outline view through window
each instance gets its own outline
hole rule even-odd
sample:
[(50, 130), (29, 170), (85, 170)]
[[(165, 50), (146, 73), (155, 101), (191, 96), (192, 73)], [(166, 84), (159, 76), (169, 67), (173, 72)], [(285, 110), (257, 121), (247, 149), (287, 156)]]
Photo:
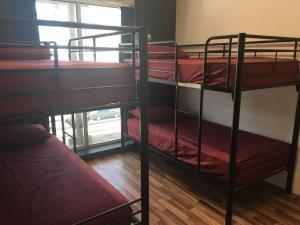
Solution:
[[(97, 24), (117, 26), (121, 26), (121, 12), (120, 8), (102, 7), (104, 6), (82, 4), (80, 1), (74, 3), (61, 1), (45, 0), (37, 0), (36, 5), (38, 19), (77, 22)], [(84, 149), (88, 147), (119, 140), (121, 135), (120, 108), (110, 109), (101, 110), (85, 113), (79, 113), (74, 115), (75, 119), (75, 128), (77, 147)], [(99, 34), (111, 31), (102, 31), (83, 29), (57, 28), (39, 26), (40, 41), (54, 41), (60, 45), (67, 45), (70, 38)], [(64, 130), (65, 131), (66, 143), (69, 147), (73, 147), (73, 135), (71, 115), (55, 116), (56, 124), (57, 136), (62, 139)], [(120, 35), (111, 37), (97, 39), (96, 44), (97, 47), (117, 47), (121, 41)], [(119, 52), (97, 52), (96, 57), (96, 61), (107, 62), (119, 62)], [(94, 56), (92, 52), (86, 52), (80, 55), (78, 54), (71, 55), (73, 60), (79, 59), (87, 61), (94, 61)], [(59, 60), (69, 60), (68, 54), (68, 50), (59, 50)], [(76, 44), (84, 46), (93, 46), (92, 40), (85, 40)], [(61, 129), (64, 124), (65, 130)]]

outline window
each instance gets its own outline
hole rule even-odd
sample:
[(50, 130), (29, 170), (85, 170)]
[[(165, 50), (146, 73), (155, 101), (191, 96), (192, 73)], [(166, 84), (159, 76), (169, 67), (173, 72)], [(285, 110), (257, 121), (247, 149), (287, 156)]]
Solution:
[[(38, 19), (77, 22), (97, 24), (117, 26), (121, 26), (121, 12), (120, 8), (104, 7), (105, 6), (83, 4), (79, 1), (69, 2), (49, 0), (37, 0), (36, 5)], [(100, 110), (92, 112), (75, 114), (75, 130), (77, 147), (81, 149), (113, 141), (120, 140), (121, 132), (120, 109), (112, 109)], [(111, 31), (102, 31), (83, 29), (55, 28), (39, 26), (39, 32), (41, 41), (55, 41), (60, 45), (67, 45), (70, 38), (80, 37), (90, 35), (98, 34)], [(57, 136), (62, 139), (65, 135), (66, 144), (70, 147), (73, 147), (73, 135), (71, 115), (55, 116), (55, 123), (57, 131)], [(96, 57), (96, 61), (109, 62), (119, 62), (119, 52), (97, 52)], [(120, 36), (97, 39), (96, 46), (118, 47), (121, 40)], [(92, 52), (86, 52), (80, 55), (72, 55), (72, 59), (83, 59), (87, 61), (94, 61), (94, 57)], [(59, 60), (68, 60), (68, 50), (59, 50)], [(77, 44), (84, 46), (94, 46), (90, 40), (85, 40)], [(66, 129), (63, 135), (62, 126)]]
[[(61, 2), (57, 1), (45, 0), (37, 0), (36, 5), (37, 15), (38, 19), (50, 20), (63, 21), (77, 22), (76, 13), (76, 4), (74, 3)], [(74, 38), (78, 36), (77, 29), (65, 28), (48, 27), (41, 26), (39, 27), (40, 41), (54, 41), (60, 45), (67, 45), (70, 38)], [(59, 60), (68, 60), (68, 50), (59, 50)]]
[[(121, 26), (121, 10), (118, 8), (112, 8), (99, 6), (87, 5), (81, 4), (81, 22), (86, 23), (97, 24), (117, 26)], [(95, 46), (119, 47), (118, 46), (121, 41), (120, 36), (114, 36), (98, 39)], [(119, 62), (119, 52), (97, 52), (97, 61), (108, 62)], [(101, 34), (96, 30), (90, 30), (82, 29), (82, 36), (86, 36), (90, 35)], [(84, 60), (94, 61), (93, 53), (84, 53)], [(93, 44), (91, 40), (85, 40), (82, 45), (88, 46), (92, 46)], [(100, 31), (101, 33), (110, 32), (112, 31)]]

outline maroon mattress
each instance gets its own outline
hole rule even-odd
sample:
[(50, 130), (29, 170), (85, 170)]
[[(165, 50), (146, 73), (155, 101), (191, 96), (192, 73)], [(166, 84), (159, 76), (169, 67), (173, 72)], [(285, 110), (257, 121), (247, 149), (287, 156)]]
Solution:
[[(131, 101), (135, 99), (135, 87), (106, 88), (98, 90), (91, 90), (44, 95), (26, 96), (23, 94), (35, 92), (50, 92), (55, 90), (55, 74), (53, 70), (53, 61), (47, 59), (45, 60), (0, 60), (0, 95), (11, 94), (20, 94), (24, 95), (20, 97), (0, 98), (0, 116), (19, 115), (30, 113), (41, 113), (69, 109), (91, 107), (103, 105), (111, 103), (119, 103)], [(131, 71), (123, 68), (129, 67), (124, 64), (116, 63), (99, 63), (78, 61), (70, 62), (63, 61), (59, 63), (61, 69), (60, 74), (60, 89), (68, 89), (107, 86), (135, 84), (135, 79)], [(19, 69), (30, 69), (30, 71), (15, 71)], [(95, 68), (103, 68), (105, 70), (96, 71)], [(106, 69), (104, 68), (117, 68), (115, 69)], [(12, 72), (11, 69), (17, 69)]]
[[(244, 63), (242, 81), (242, 87), (247, 88), (263, 86), (269, 85), (290, 83), (299, 80), (299, 62), (294, 60), (280, 59), (275, 60), (271, 58), (251, 57), (246, 57)], [(180, 82), (202, 84), (203, 80), (203, 69), (204, 59), (178, 59), (178, 76)], [(149, 59), (148, 63), (149, 71), (149, 77), (161, 79), (174, 80), (175, 78), (175, 64), (174, 59)], [(227, 74), (227, 58), (209, 58), (208, 73), (215, 75)], [(231, 63), (231, 72), (229, 78), (229, 85), (230, 87), (234, 86), (235, 80), (236, 60), (233, 56)], [(226, 85), (226, 78), (213, 78), (208, 81), (210, 85), (215, 85), (222, 86)], [(126, 63), (131, 64), (131, 60), (127, 60)]]
[[(6, 148), (0, 147), (0, 176), (2, 181), (0, 187), (0, 224), (7, 225), (69, 225), (94, 215), (99, 212), (103, 212), (128, 202), (122, 194), (121, 194), (104, 179), (95, 172), (69, 149), (55, 137), (53, 136), (43, 142), (23, 147)], [(87, 224), (92, 225), (105, 225), (121, 217), (125, 217), (125, 219), (116, 223), (118, 225), (129, 225), (131, 220), (130, 216), (132, 212), (130, 207), (125, 207)]]
[[(237, 165), (236, 185), (242, 185), (261, 177), (268, 175), (268, 173), (286, 166), (288, 159), (290, 145), (286, 143), (262, 136), (240, 130), (238, 142)], [(202, 171), (213, 175), (223, 180), (227, 180), (228, 176), (230, 141), (230, 128), (214, 123), (203, 121), (202, 151), (201, 162), (201, 169)], [(197, 128), (198, 120), (185, 116), (179, 119), (179, 136), (183, 138), (178, 140), (178, 160), (194, 167), (197, 167)], [(157, 123), (149, 123), (149, 144), (160, 151), (172, 156), (174, 156), (175, 144), (174, 132), (175, 134), (174, 121), (165, 121)], [(139, 140), (139, 120), (135, 118), (128, 119), (128, 132), (134, 139)]]

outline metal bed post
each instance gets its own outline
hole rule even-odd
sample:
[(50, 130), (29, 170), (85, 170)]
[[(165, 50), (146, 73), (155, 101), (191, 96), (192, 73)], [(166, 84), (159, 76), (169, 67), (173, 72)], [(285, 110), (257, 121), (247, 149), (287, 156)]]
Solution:
[(222, 56), (225, 57), (226, 55), (226, 44), (223, 44), (223, 51)]
[[(98, 61), (97, 60), (97, 53), (96, 49), (93, 50), (93, 54), (94, 62)], [(91, 40), (93, 40), (93, 47), (96, 48), (96, 38), (95, 37)]]
[(61, 119), (62, 133), (63, 143), (66, 144), (66, 140), (65, 129), (64, 119), (64, 115), (61, 115)]
[(199, 173), (201, 170), (201, 163), (202, 145), (202, 125), (203, 113), (204, 95), (204, 90), (206, 86), (206, 80), (205, 76), (208, 72), (208, 66), (207, 68), (208, 58), (208, 50), (209, 42), (208, 40), (205, 44), (204, 49), (204, 55), (203, 74), (204, 74), (203, 79), (203, 84), (201, 88), (200, 86), (200, 99), (199, 110), (198, 133), (198, 142), (197, 161), (197, 166)]
[[(294, 177), (296, 163), (296, 159), (298, 151), (298, 141), (299, 135), (300, 117), (300, 85), (296, 86), (297, 96), (297, 102), (295, 116), (294, 124), (292, 141), (291, 145), (289, 158), (288, 165), (288, 174), (286, 188), (286, 192), (290, 194), (292, 193), (292, 192)], [(295, 61), (297, 57), (298, 41), (295, 41), (294, 49), (294, 53), (293, 57)]]
[[(54, 53), (54, 64), (55, 80), (55, 89), (58, 90), (59, 90), (60, 86), (59, 76), (60, 70), (59, 72), (58, 50), (56, 42), (51, 42), (52, 45), (53, 43)], [(56, 137), (56, 121), (55, 116), (51, 116), (51, 120), (52, 130), (53, 133)]]
[(51, 116), (51, 128), (53, 135), (57, 136), (56, 135), (56, 129), (55, 116)]
[[(293, 185), (294, 179), (294, 175), (296, 163), (296, 159), (298, 151), (298, 141), (299, 135), (300, 115), (300, 90), (300, 86), (296, 85), (297, 96), (297, 100), (295, 114), (294, 125), (292, 138), (289, 156), (287, 168), (288, 175), (287, 177), (286, 188), (286, 192), (289, 194), (293, 193), (292, 192)], [(293, 58), (295, 60), (297, 59), (298, 47), (298, 41), (297, 39), (294, 43)]]
[(71, 48), (71, 41), (69, 41), (68, 48), (68, 57), (69, 61), (71, 61), (72, 53), (70, 46)]
[(54, 50), (54, 65), (55, 69), (54, 70), (55, 74), (55, 78), (56, 86), (55, 85), (56, 90), (59, 90), (60, 89), (60, 85), (59, 74), (60, 73), (59, 66), (59, 60), (58, 51), (58, 47), (56, 43), (57, 42), (52, 42)]
[(121, 123), (121, 151), (124, 152), (125, 148), (125, 133), (124, 135), (125, 131), (124, 126), (125, 126), (124, 123), (126, 122), (124, 112), (125, 114), (125, 109), (123, 105), (120, 108), (120, 113), (121, 117), (120, 115)]
[[(134, 68), (136, 65), (136, 51), (133, 49), (132, 48), (131, 55), (131, 63)], [(133, 32), (131, 35), (131, 46), (134, 47), (135, 47), (136, 43), (135, 37), (135, 33)], [(136, 70), (133, 70), (134, 74), (135, 75)], [(140, 91), (142, 90), (137, 90), (137, 94)], [(140, 51), (141, 51), (139, 48), (139, 53), (140, 55)], [(139, 81), (137, 80), (136, 82), (138, 83)], [(126, 55), (125, 58), (126, 60)], [(138, 62), (140, 63), (140, 61)], [(140, 64), (138, 65), (140, 66)], [(141, 77), (141, 74), (140, 75)]]
[(276, 51), (275, 54), (275, 61), (277, 61), (278, 57), (278, 51)]
[[(77, 154), (77, 146), (76, 137), (75, 124), (75, 120), (74, 113), (72, 113), (71, 116), (71, 124), (72, 132), (72, 136), (68, 136), (72, 138), (73, 142), (73, 149), (76, 154)], [(71, 42), (71, 40), (69, 40), (68, 47), (68, 56), (70, 62), (72, 59)], [(65, 129), (63, 129), (63, 133), (65, 136)], [(64, 122), (65, 121), (62, 121), (62, 125)], [(64, 136), (64, 140), (65, 142), (65, 138)], [(62, 117), (63, 119), (63, 114)]]
[(175, 88), (175, 119), (174, 123), (175, 127), (175, 158), (177, 161), (178, 155), (178, 109), (179, 95), (178, 72), (178, 47), (177, 42), (174, 42), (175, 52), (175, 64), (174, 73), (176, 85)]
[(227, 71), (226, 84), (226, 88), (230, 87), (229, 86), (229, 79), (231, 71), (231, 62), (232, 46), (232, 38), (233, 37), (229, 38), (228, 49), (228, 56), (227, 67)]
[(72, 128), (73, 144), (73, 149), (76, 154), (77, 154), (77, 142), (76, 137), (75, 122), (75, 118), (74, 113), (71, 114)]
[[(132, 59), (132, 66), (135, 67), (136, 65), (136, 53), (135, 49), (132, 49), (132, 53), (131, 51), (132, 57), (131, 57)], [(136, 46), (135, 41), (135, 33), (134, 31), (131, 35), (131, 42), (132, 48), (135, 48), (135, 44)]]
[(140, 64), (140, 100), (141, 98), (140, 107), (140, 136), (141, 144), (140, 142), (141, 154), (141, 197), (141, 206), (142, 210), (141, 215), (142, 221), (142, 225), (149, 225), (149, 170), (148, 147), (148, 100), (149, 102), (148, 95), (148, 64), (147, 41), (147, 31), (145, 27), (140, 28), (139, 37), (139, 42), (140, 50), (139, 48), (140, 55), (139, 53), (140, 60), (139, 58)]
[(244, 59), (245, 46), (246, 34), (241, 32), (238, 36), (238, 47), (237, 58), (236, 75), (235, 79), (234, 98), (234, 108), (231, 134), (230, 155), (229, 169), (228, 173), (227, 194), (226, 219), (225, 225), (232, 225), (233, 204), (234, 200), (234, 195), (236, 168), (237, 144), (238, 139), (239, 123), (240, 116), (241, 94), (241, 83), (242, 71)]
[[(126, 104), (121, 107), (121, 150), (123, 151), (125, 150), (127, 129), (127, 111), (128, 109)], [(131, 54), (132, 66), (135, 67), (136, 67), (136, 49), (135, 51), (136, 43), (136, 39), (135, 41), (136, 36), (136, 32), (132, 32), (131, 35), (131, 45), (132, 49)], [(132, 70), (133, 76), (135, 76), (136, 69), (135, 71), (135, 69)]]
[(292, 143), (290, 149), (289, 161), (288, 170), (288, 175), (286, 187), (286, 192), (290, 194), (292, 193), (293, 184), (295, 168), (296, 163), (296, 159), (298, 151), (299, 128), (300, 124), (300, 86), (297, 86), (297, 102), (295, 116), (293, 132)]
[(128, 131), (127, 130), (127, 114), (128, 108), (126, 104), (122, 105), (122, 106), (120, 110), (121, 110), (121, 151), (124, 152), (126, 147), (127, 137), (127, 135), (126, 135)]
[[(198, 120), (199, 118), (198, 125), (198, 143), (197, 148), (198, 146), (197, 157), (197, 166), (199, 173), (201, 170), (201, 163), (202, 145), (202, 125), (203, 113), (204, 95), (205, 81), (203, 81), (203, 84), (201, 88), (200, 86), (200, 96), (199, 113)], [(204, 73), (205, 75), (205, 71), (204, 69)]]
[(299, 41), (295, 41), (294, 50), (294, 54), (293, 57), (295, 61), (297, 57), (297, 56), (298, 42)]

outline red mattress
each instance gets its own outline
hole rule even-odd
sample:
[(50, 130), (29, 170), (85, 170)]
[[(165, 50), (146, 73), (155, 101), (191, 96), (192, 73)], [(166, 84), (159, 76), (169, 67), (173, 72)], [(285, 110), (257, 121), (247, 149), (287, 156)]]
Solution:
[[(94, 215), (99, 212), (103, 212), (128, 202), (122, 194), (121, 194), (103, 178), (95, 172), (69, 149), (55, 137), (53, 136), (43, 142), (20, 148), (0, 148), (0, 176), (2, 181), (0, 187), (0, 224), (7, 225), (69, 225)], [(112, 221), (122, 217), (127, 216), (123, 221), (115, 224), (122, 225), (129, 225), (131, 220), (130, 216), (132, 212), (130, 207), (125, 207), (104, 217), (95, 220), (85, 224), (94, 225), (105, 225)]]
[[(31, 113), (40, 113), (68, 109), (90, 107), (104, 105), (110, 103), (118, 103), (131, 101), (135, 99), (135, 86), (127, 87), (109, 88), (57, 94), (3, 98), (0, 97), (0, 116), (4, 116)], [(0, 94), (12, 94), (38, 92), (46, 92), (55, 90), (55, 76), (54, 71), (49, 69), (53, 68), (53, 61), (49, 60), (0, 60)], [(109, 68), (128, 67), (124, 64), (116, 63), (99, 63), (78, 61), (70, 62), (62, 62), (59, 63), (61, 69), (60, 74), (60, 89), (85, 88), (90, 87), (109, 86), (135, 84), (135, 79), (131, 71), (127, 69), (110, 69), (98, 71), (92, 70), (96, 68)], [(9, 71), (9, 69), (30, 69), (30, 71)]]
[[(242, 185), (261, 177), (265, 177), (268, 173), (286, 166), (288, 159), (290, 145), (280, 141), (243, 131), (239, 131), (237, 165), (236, 185)], [(202, 151), (201, 162), (201, 169), (202, 171), (213, 175), (223, 180), (227, 180), (228, 175), (230, 140), (230, 128), (214, 123), (203, 121)], [(197, 166), (197, 128), (198, 120), (186, 116), (179, 119), (179, 136), (184, 138), (178, 140), (178, 160), (195, 167)], [(149, 123), (149, 144), (156, 149), (169, 155), (174, 156), (175, 144), (174, 132), (175, 134), (174, 121), (166, 121), (157, 123)], [(139, 120), (135, 118), (128, 119), (128, 134), (139, 141)]]
[[(278, 59), (275, 62), (273, 58), (247, 57), (244, 62), (242, 81), (242, 87), (248, 88), (253, 87), (294, 82), (299, 80), (299, 62), (294, 60)], [(201, 84), (203, 81), (203, 69), (204, 59), (178, 59), (179, 82)], [(149, 73), (149, 77), (161, 79), (174, 80), (175, 78), (174, 72), (175, 70), (175, 64), (174, 59), (151, 59), (148, 61)], [(215, 75), (227, 74), (227, 58), (209, 58), (208, 73)], [(234, 86), (235, 80), (236, 60), (233, 56), (231, 63), (231, 72), (229, 78), (229, 85), (230, 87)], [(210, 85), (215, 85), (222, 86), (226, 85), (226, 78), (213, 78), (208, 81)], [(127, 64), (131, 64), (131, 60), (126, 60)]]

